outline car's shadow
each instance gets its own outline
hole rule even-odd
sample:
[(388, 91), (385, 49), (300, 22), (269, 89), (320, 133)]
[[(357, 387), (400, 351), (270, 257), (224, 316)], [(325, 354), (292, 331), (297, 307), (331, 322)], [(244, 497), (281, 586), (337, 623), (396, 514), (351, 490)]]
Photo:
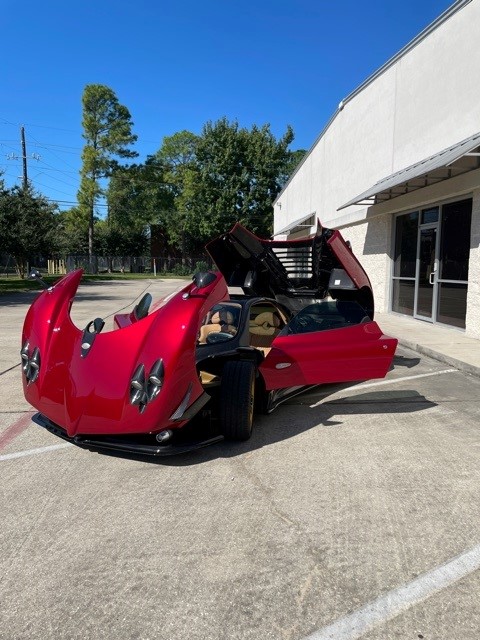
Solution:
[(405, 356), (395, 355), (392, 364), (392, 368), (397, 367), (401, 367), (412, 368), (416, 366), (420, 363), (420, 357), (414, 357), (410, 358)]
[[(350, 396), (345, 396), (344, 392), (355, 385), (328, 385), (297, 396), (278, 408), (269, 416), (256, 416), (252, 436), (248, 441), (242, 442), (220, 441), (210, 446), (179, 455), (152, 457), (128, 455), (106, 452), (101, 454), (168, 466), (186, 466), (202, 464), (220, 458), (235, 457), (294, 437), (313, 428), (341, 429), (345, 422), (345, 416), (356, 416), (360, 423), (364, 416), (379, 414), (406, 414), (433, 408), (437, 404), (430, 401), (415, 390), (385, 390), (362, 393), (355, 393)], [(340, 391), (344, 393), (342, 397), (326, 400), (330, 396)]]

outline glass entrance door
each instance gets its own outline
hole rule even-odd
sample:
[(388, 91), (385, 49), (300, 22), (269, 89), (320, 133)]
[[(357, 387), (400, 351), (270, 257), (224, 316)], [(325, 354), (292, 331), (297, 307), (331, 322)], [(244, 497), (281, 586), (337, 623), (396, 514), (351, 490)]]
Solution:
[(435, 225), (421, 226), (419, 232), (417, 266), (417, 285), (416, 294), (415, 317), (428, 320), (434, 321), (434, 309), (436, 308), (437, 290), (438, 285), (437, 280), (438, 261), (437, 256), (437, 234), (438, 228), (436, 223)]
[(392, 311), (411, 316), (425, 321), (442, 323), (465, 329), (467, 299), (472, 207), (472, 198), (431, 207), (409, 213), (395, 216), (395, 239), (393, 261), (392, 296)]

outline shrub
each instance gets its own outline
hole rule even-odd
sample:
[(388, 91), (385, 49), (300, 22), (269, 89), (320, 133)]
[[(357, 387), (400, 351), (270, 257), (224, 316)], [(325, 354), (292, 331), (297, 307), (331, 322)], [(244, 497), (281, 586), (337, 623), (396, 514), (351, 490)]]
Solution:
[(186, 276), (191, 275), (192, 271), (190, 267), (186, 265), (178, 264), (177, 264), (172, 268), (172, 273), (175, 275), (182, 276)]

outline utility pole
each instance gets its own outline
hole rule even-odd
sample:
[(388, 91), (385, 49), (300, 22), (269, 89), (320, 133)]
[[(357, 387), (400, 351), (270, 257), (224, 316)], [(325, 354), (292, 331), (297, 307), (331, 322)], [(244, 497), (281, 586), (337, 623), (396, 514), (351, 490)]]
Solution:
[[(21, 147), (22, 151), (21, 155), (23, 168), (22, 176), (18, 176), (22, 178), (22, 187), (24, 191), (28, 188), (27, 159), (26, 147), (25, 130), (23, 125), (20, 129), (21, 143)], [(17, 160), (21, 157), (14, 153), (12, 153), (7, 156), (7, 159), (12, 160)], [(34, 153), (29, 157), (36, 160), (40, 160), (40, 154)]]
[(21, 126), (21, 141), (22, 149), (23, 171), (23, 178), (22, 182), (24, 191), (28, 187), (27, 164), (26, 148), (25, 133), (24, 126)]

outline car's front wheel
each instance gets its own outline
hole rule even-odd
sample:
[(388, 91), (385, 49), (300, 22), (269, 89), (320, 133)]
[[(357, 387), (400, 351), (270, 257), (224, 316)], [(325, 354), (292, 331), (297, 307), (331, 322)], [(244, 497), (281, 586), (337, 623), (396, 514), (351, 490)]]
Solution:
[(256, 368), (254, 363), (246, 361), (232, 361), (225, 364), (222, 375), (220, 399), (220, 418), (223, 435), (229, 440), (241, 441), (249, 439), (252, 432), (254, 405)]

